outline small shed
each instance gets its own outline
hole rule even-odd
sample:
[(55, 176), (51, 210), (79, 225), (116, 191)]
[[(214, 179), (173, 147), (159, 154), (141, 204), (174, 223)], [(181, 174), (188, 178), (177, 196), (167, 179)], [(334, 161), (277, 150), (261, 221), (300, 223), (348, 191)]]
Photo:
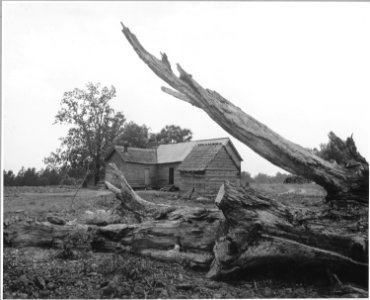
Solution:
[[(129, 184), (134, 188), (154, 187), (159, 188), (170, 185), (175, 185), (182, 191), (187, 191), (194, 188), (197, 193), (207, 196), (212, 196), (216, 194), (220, 186), (225, 179), (240, 185), (241, 167), (242, 158), (229, 138), (214, 139), (202, 140), (173, 144), (160, 145), (155, 149), (144, 149), (120, 146), (115, 146), (106, 158), (106, 163), (114, 162), (124, 174)], [(114, 184), (119, 185), (114, 176), (110, 170), (109, 164), (107, 164), (106, 173), (106, 180)]]

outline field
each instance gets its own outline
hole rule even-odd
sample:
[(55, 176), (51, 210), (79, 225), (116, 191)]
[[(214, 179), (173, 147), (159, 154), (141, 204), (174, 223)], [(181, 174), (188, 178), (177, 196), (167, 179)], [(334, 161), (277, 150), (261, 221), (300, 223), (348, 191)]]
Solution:
[[(156, 261), (126, 253), (97, 253), (82, 246), (74, 257), (65, 256), (61, 249), (42, 249), (29, 247), (20, 249), (4, 247), (3, 284), (4, 298), (165, 298), (271, 298), (338, 297), (336, 285), (328, 285), (329, 277), (322, 274), (307, 274), (298, 270), (285, 271), (283, 276), (276, 276), (276, 270), (265, 270), (257, 274), (247, 274), (243, 277), (227, 282), (215, 282), (205, 278), (205, 272), (195, 271), (174, 263), (168, 263)], [(81, 189), (73, 200), (76, 191), (68, 188), (46, 187), (6, 187), (4, 191), (4, 221), (15, 222), (22, 220), (33, 220), (44, 221), (48, 215), (60, 216), (69, 221), (83, 222), (87, 211), (108, 210), (120, 204), (113, 194), (105, 190)], [(316, 184), (307, 184), (303, 185), (261, 185), (253, 187), (273, 196), (284, 202), (294, 200), (313, 203), (320, 201), (325, 194)], [(138, 191), (140, 195), (148, 201), (178, 205), (214, 207), (213, 201), (191, 201), (181, 199), (178, 194), (154, 191)]]

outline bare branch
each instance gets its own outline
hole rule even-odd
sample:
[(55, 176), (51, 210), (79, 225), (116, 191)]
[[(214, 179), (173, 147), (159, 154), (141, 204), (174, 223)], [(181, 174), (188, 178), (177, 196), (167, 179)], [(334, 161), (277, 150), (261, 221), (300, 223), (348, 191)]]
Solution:
[[(127, 27), (122, 24), (123, 33), (138, 55), (149, 67), (156, 74), (178, 92), (162, 87), (163, 91), (179, 99), (187, 102), (203, 110), (217, 123), (225, 130), (263, 157), (275, 165), (291, 173), (297, 174), (314, 181), (326, 189), (330, 199), (339, 198), (337, 199), (351, 198), (368, 203), (368, 187), (362, 183), (368, 181), (368, 172), (364, 172), (360, 175), (340, 165), (322, 159), (309, 150), (286, 139), (255, 119), (227, 100), (215, 91), (204, 88), (199, 84), (178, 63), (179, 78), (174, 74), (169, 66), (168, 56), (162, 55), (162, 61), (156, 58), (144, 49), (136, 37)], [(364, 169), (368, 170), (368, 165), (365, 161)]]

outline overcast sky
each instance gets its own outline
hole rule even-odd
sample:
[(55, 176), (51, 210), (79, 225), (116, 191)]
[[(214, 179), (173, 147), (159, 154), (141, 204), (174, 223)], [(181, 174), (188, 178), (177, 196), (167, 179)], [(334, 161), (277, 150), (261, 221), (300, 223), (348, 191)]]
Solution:
[[(128, 120), (149, 126), (155, 133), (169, 123), (192, 129), (194, 139), (230, 136), (201, 110), (161, 92), (160, 87), (164, 84), (137, 56), (121, 32), (120, 20), (131, 29), (149, 52), (159, 56), (160, 51), (166, 52), (172, 64), (178, 62), (204, 87), (216, 90), (233, 103), (286, 138), (305, 147), (318, 147), (320, 143), (327, 142), (327, 133), (332, 130), (344, 139), (353, 133), (360, 152), (368, 159), (369, 142), (368, 127), (370, 91), (370, 3), (266, 2), (26, 2), (2, 2), (2, 42), (3, 168), (18, 171), (22, 166), (39, 168), (44, 167), (42, 159), (59, 146), (58, 138), (66, 134), (67, 128), (53, 123), (63, 93), (77, 87), (82, 89), (88, 81), (116, 87), (117, 95), (110, 104), (118, 111), (122, 111)], [(243, 159), (242, 169), (254, 174), (261, 173), (274, 174), (281, 170), (258, 156), (243, 144), (232, 138)]]

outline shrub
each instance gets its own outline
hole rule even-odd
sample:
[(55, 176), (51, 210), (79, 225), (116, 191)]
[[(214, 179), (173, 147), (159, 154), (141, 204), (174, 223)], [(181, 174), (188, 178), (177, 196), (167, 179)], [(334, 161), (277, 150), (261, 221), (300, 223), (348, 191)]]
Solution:
[(87, 257), (88, 253), (91, 249), (92, 236), (90, 233), (83, 230), (78, 230), (67, 234), (61, 243), (60, 248), (56, 255), (57, 258), (68, 259), (72, 260)]

